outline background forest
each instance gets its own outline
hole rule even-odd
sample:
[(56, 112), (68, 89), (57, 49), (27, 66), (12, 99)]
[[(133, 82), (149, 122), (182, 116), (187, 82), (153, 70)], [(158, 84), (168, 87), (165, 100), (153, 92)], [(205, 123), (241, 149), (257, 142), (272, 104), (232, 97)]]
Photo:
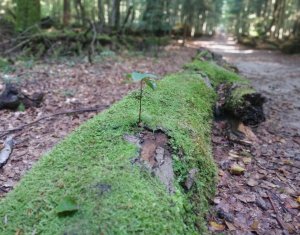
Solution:
[[(206, 35), (210, 36), (215, 34), (217, 27), (222, 32), (235, 35), (239, 42), (253, 46), (266, 45), (270, 48), (280, 48), (286, 52), (295, 52), (300, 51), (300, 0), (46, 0), (45, 0), (2, 0), (0, 7), (0, 29), (2, 37), (0, 42), (3, 46), (0, 52), (7, 54), (18, 49), (24, 48), (38, 56), (45, 54), (49, 49), (57, 54), (64, 50), (53, 43), (59, 41), (68, 42), (70, 53), (80, 54), (82, 50), (89, 48), (90, 54), (113, 41), (118, 41), (116, 48), (120, 48), (120, 43), (126, 46), (136, 44), (136, 39), (128, 39), (123, 35), (140, 36), (151, 36), (155, 37), (170, 36), (182, 37), (185, 41), (186, 37), (196, 37)], [(21, 32), (23, 36), (15, 40), (13, 45), (18, 47), (11, 50), (11, 41), (4, 40)], [(165, 41), (151, 38), (147, 44), (160, 44)], [(24, 34), (31, 35), (31, 38), (24, 38)], [(136, 47), (144, 47), (144, 39), (143, 44)]]

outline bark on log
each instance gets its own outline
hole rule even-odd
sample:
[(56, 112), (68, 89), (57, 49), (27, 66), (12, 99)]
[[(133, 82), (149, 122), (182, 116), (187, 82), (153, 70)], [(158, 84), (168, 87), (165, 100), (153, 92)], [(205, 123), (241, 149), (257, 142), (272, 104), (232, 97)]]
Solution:
[[(265, 102), (265, 98), (252, 87), (250, 85), (241, 83), (228, 83), (219, 85), (217, 89), (219, 96), (219, 100), (217, 104), (217, 112), (225, 114), (233, 117), (241, 121), (246, 125), (250, 125), (255, 126), (264, 121), (265, 121), (265, 117), (263, 109), (263, 105)], [(238, 72), (237, 68), (222, 58), (222, 55), (212, 52), (205, 48), (199, 48), (197, 57), (199, 60), (210, 61), (226, 69), (234, 72)]]
[(219, 87), (219, 91), (224, 90), (218, 94), (222, 93), (224, 95), (221, 98), (223, 101), (220, 106), (222, 112), (226, 114), (234, 117), (241, 121), (246, 125), (255, 126), (264, 121), (265, 121), (265, 117), (263, 109), (263, 105), (265, 102), (265, 98), (261, 94), (256, 92), (250, 85), (224, 84)]
[(35, 93), (30, 97), (27, 95), (21, 92), (18, 88), (11, 84), (7, 84), (4, 90), (0, 96), (0, 110), (2, 109), (6, 109), (15, 110), (22, 104), (23, 104), (25, 108), (34, 107), (39, 107), (41, 103), (43, 100), (44, 94), (42, 93)]

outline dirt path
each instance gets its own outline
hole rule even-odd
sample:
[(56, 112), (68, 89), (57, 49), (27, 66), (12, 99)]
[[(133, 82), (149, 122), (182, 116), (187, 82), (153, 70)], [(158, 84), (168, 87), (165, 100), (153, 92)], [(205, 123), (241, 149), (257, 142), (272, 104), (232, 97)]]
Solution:
[[(220, 168), (218, 190), (214, 203), (214, 208), (208, 219), (211, 231), (226, 231), (226, 234), (300, 234), (300, 213), (299, 209), (300, 197), (300, 82), (300, 55), (284, 55), (276, 51), (254, 50), (237, 45), (231, 40), (220, 39), (213, 41), (199, 41), (193, 43), (193, 47), (203, 46), (223, 55), (227, 60), (237, 66), (241, 74), (249, 79), (254, 87), (268, 99), (265, 108), (267, 121), (254, 130), (257, 139), (252, 139), (252, 145), (243, 145), (235, 143), (229, 138), (227, 121), (216, 122), (214, 126), (213, 137), (215, 159)], [(229, 171), (233, 164), (237, 164), (246, 169), (245, 174), (238, 176), (231, 175)]]

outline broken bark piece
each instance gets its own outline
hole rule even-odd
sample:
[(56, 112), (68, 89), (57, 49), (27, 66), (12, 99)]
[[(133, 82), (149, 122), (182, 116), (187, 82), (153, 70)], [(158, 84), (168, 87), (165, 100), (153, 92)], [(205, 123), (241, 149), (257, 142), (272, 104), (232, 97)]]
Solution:
[(198, 169), (194, 168), (190, 170), (187, 178), (185, 182), (185, 186), (187, 190), (190, 190), (192, 187), (195, 181), (196, 175), (199, 171)]
[(6, 84), (5, 88), (1, 95), (0, 96), (0, 110), (2, 109), (6, 109), (15, 110), (22, 104), (23, 104), (25, 108), (34, 107), (39, 107), (43, 100), (44, 94), (42, 93), (34, 93), (31, 97), (23, 93), (15, 86), (11, 84)]
[(12, 152), (14, 144), (14, 141), (12, 136), (8, 136), (3, 145), (3, 147), (1, 151), (0, 152), (0, 168), (4, 166), (9, 158)]

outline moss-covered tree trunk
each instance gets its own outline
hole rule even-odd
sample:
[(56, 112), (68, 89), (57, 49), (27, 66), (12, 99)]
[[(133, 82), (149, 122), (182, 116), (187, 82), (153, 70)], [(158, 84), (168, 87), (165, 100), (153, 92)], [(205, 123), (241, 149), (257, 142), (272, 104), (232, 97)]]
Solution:
[(17, 30), (18, 30), (22, 31), (39, 22), (41, 17), (41, 13), (40, 0), (17, 0), (16, 21)]

